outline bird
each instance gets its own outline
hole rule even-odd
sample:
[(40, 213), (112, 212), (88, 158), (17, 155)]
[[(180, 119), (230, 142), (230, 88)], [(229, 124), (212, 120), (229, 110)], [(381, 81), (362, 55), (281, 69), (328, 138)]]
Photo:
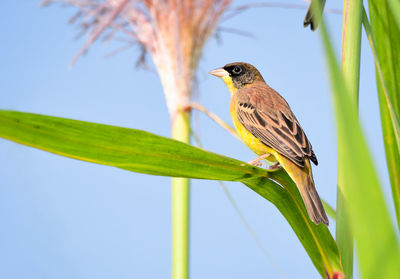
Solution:
[(317, 225), (322, 223), (328, 226), (329, 222), (320, 198), (315, 188), (310, 161), (318, 165), (317, 159), (310, 142), (304, 132), (286, 100), (266, 83), (258, 70), (250, 64), (241, 62), (234, 62), (209, 72), (211, 74), (222, 79), (231, 94), (230, 111), (234, 126), (239, 136), (248, 147), (259, 156), (249, 164), (257, 165), (264, 159), (272, 164), (271, 169), (284, 168), (298, 188), (310, 218)]
[[(306, 15), (304, 19), (303, 24), (304, 27), (308, 27), (310, 24), (310, 28), (313, 32), (314, 31), (317, 29), (325, 4), (326, 0), (311, 0), (311, 2), (307, 11)], [(315, 3), (320, 5), (320, 14), (317, 16), (315, 15), (312, 7), (315, 4), (312, 2), (316, 2), (318, 1), (320, 3)]]

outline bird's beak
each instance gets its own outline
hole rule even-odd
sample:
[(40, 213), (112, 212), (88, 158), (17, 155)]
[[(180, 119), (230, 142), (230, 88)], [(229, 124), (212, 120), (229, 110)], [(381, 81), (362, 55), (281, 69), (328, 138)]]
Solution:
[(214, 75), (214, 76), (222, 78), (229, 75), (229, 73), (227, 71), (222, 68), (218, 68), (218, 69), (213, 70), (209, 72), (209, 74)]

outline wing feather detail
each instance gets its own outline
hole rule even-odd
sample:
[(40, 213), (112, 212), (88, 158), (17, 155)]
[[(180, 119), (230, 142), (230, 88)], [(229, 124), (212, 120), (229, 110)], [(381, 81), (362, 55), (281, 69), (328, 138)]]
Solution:
[[(307, 157), (317, 165), (318, 162), (314, 153), (311, 145), (299, 123), (291, 111), (289, 106), (279, 94), (269, 87), (260, 89), (271, 90), (266, 92), (261, 92), (257, 89), (250, 92), (244, 92), (238, 97), (237, 114), (239, 122), (254, 136), (267, 146), (272, 148), (299, 166), (303, 168), (305, 156)], [(271, 98), (270, 94), (276, 94), (279, 96), (278, 100)], [(259, 94), (267, 94), (262, 96)]]

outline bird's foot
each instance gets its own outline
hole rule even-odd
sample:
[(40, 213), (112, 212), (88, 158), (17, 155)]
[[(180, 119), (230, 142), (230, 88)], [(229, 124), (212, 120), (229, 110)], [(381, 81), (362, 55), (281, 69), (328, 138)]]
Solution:
[(248, 162), (248, 164), (255, 166), (259, 166), (257, 167), (265, 165), (263, 162), (259, 162), (269, 156), (269, 154), (265, 154), (263, 155), (262, 155), (253, 160)]
[(252, 164), (251, 165), (259, 167), (267, 167), (267, 164), (265, 162), (259, 161), (260, 162), (256, 162)]
[(274, 164), (269, 166), (268, 170), (273, 171), (279, 170), (281, 167), (282, 169), (282, 167), (279, 162), (277, 162)]

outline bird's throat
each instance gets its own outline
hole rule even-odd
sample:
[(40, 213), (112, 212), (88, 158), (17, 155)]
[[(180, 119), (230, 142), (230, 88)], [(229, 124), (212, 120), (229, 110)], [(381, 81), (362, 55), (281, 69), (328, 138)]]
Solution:
[(231, 95), (232, 96), (237, 90), (237, 89), (234, 85), (230, 76), (224, 76), (226, 77), (222, 77), (223, 82), (224, 82), (228, 89)]

